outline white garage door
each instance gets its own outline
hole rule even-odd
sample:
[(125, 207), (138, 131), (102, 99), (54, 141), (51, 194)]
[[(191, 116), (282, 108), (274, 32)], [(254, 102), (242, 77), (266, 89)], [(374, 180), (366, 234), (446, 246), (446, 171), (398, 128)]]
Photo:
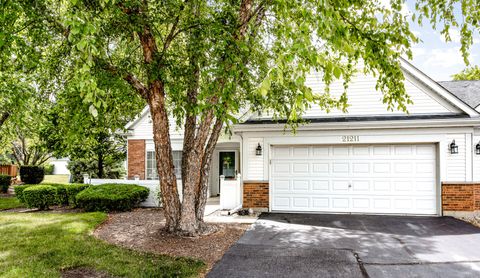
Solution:
[(437, 214), (436, 170), (435, 145), (431, 144), (418, 144), (416, 145), (366, 145), (312, 146), (274, 146), (272, 150), (271, 177), (272, 211), (280, 211), (345, 212), (362, 213)]

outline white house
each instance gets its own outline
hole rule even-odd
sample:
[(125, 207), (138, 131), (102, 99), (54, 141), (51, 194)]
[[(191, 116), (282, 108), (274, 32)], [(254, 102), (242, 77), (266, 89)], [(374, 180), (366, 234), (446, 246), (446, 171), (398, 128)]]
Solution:
[[(402, 60), (406, 90), (415, 104), (408, 106), (409, 114), (397, 111), (388, 111), (382, 101), (381, 93), (375, 90), (376, 80), (370, 76), (358, 75), (349, 86), (348, 93), (350, 107), (347, 114), (335, 110), (328, 114), (315, 107), (305, 113), (304, 117), (310, 120), (310, 124), (298, 128), (296, 135), (284, 131), (284, 124), (272, 121), (268, 114), (251, 116), (242, 123), (234, 126), (234, 135), (230, 138), (221, 138), (215, 150), (209, 191), (211, 196), (221, 195), (220, 175), (235, 181), (238, 172), (242, 174), (238, 183), (242, 207), (272, 211), (297, 212), (438, 215), (478, 210), (476, 203), (480, 206), (480, 193), (476, 202), (476, 188), (480, 189), (480, 163), (480, 98), (471, 97), (471, 93), (480, 95), (480, 91), (471, 90), (467, 92), (447, 82), (439, 84), (407, 62)], [(128, 124), (128, 178), (138, 176), (142, 179), (157, 179), (152, 128), (149, 112), (147, 107), (136, 120)], [(170, 123), (174, 161), (179, 178), (183, 135), (172, 119)], [(323, 85), (318, 75), (312, 74), (307, 82), (314, 92), (323, 93)], [(331, 93), (339, 94), (344, 90), (340, 81), (331, 86)]]

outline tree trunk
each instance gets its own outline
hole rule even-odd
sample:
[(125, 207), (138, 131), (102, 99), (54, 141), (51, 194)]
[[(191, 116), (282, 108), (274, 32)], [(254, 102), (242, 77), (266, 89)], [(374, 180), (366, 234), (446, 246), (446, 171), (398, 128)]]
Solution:
[(167, 231), (173, 233), (178, 231), (178, 224), (181, 211), (181, 206), (178, 193), (177, 184), (174, 168), (169, 130), (168, 114), (166, 109), (164, 88), (162, 82), (158, 81), (153, 81), (149, 89), (148, 100), (152, 120), (157, 168), (159, 176), (160, 187), (162, 200), (166, 222), (165, 227)]
[(100, 151), (98, 154), (97, 168), (98, 172), (97, 171), (98, 177), (100, 179), (104, 178), (104, 166), (103, 155)]
[(5, 112), (1, 114), (0, 117), (0, 127), (2, 126), (9, 117), (11, 115), (7, 112)]
[(203, 221), (206, 203), (207, 201), (208, 188), (210, 176), (211, 164), (213, 153), (223, 126), (223, 122), (217, 119), (213, 128), (211, 135), (207, 144), (202, 162), (201, 171), (201, 178), (197, 188), (197, 192), (195, 207), (196, 205), (196, 219), (200, 226), (203, 226)]

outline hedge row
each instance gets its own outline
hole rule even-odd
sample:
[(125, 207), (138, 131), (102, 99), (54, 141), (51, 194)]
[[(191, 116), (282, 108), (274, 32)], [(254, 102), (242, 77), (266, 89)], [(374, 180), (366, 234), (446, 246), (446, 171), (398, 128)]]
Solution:
[[(78, 193), (85, 189), (89, 187), (89, 185), (83, 184), (51, 184), (33, 185), (27, 184), (29, 185), (21, 185), (14, 188), (16, 197), (23, 203), (28, 207), (44, 209), (51, 205), (69, 205), (73, 207), (77, 206), (76, 200), (75, 198)], [(43, 198), (43, 201), (36, 200), (36, 198)], [(51, 194), (51, 187), (54, 191), (54, 195)], [(26, 197), (26, 192), (28, 192), (29, 198)]]
[(16, 196), (20, 201), (30, 208), (48, 209), (52, 205), (68, 205), (85, 209), (87, 211), (127, 211), (137, 206), (149, 196), (149, 189), (141, 186), (128, 184), (107, 184), (95, 186), (91, 186), (83, 184), (43, 184), (41, 185), (21, 185), (14, 188)]
[(83, 208), (87, 211), (128, 211), (137, 206), (149, 196), (149, 189), (141, 186), (128, 184), (103, 184), (105, 185), (92, 186), (79, 193), (76, 198), (79, 207)]

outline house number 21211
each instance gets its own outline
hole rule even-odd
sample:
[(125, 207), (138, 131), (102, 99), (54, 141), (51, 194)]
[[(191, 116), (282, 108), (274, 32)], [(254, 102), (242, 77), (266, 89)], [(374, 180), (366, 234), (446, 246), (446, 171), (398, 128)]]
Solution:
[(358, 142), (359, 140), (359, 136), (347, 135), (349, 136), (342, 136), (342, 142)]

